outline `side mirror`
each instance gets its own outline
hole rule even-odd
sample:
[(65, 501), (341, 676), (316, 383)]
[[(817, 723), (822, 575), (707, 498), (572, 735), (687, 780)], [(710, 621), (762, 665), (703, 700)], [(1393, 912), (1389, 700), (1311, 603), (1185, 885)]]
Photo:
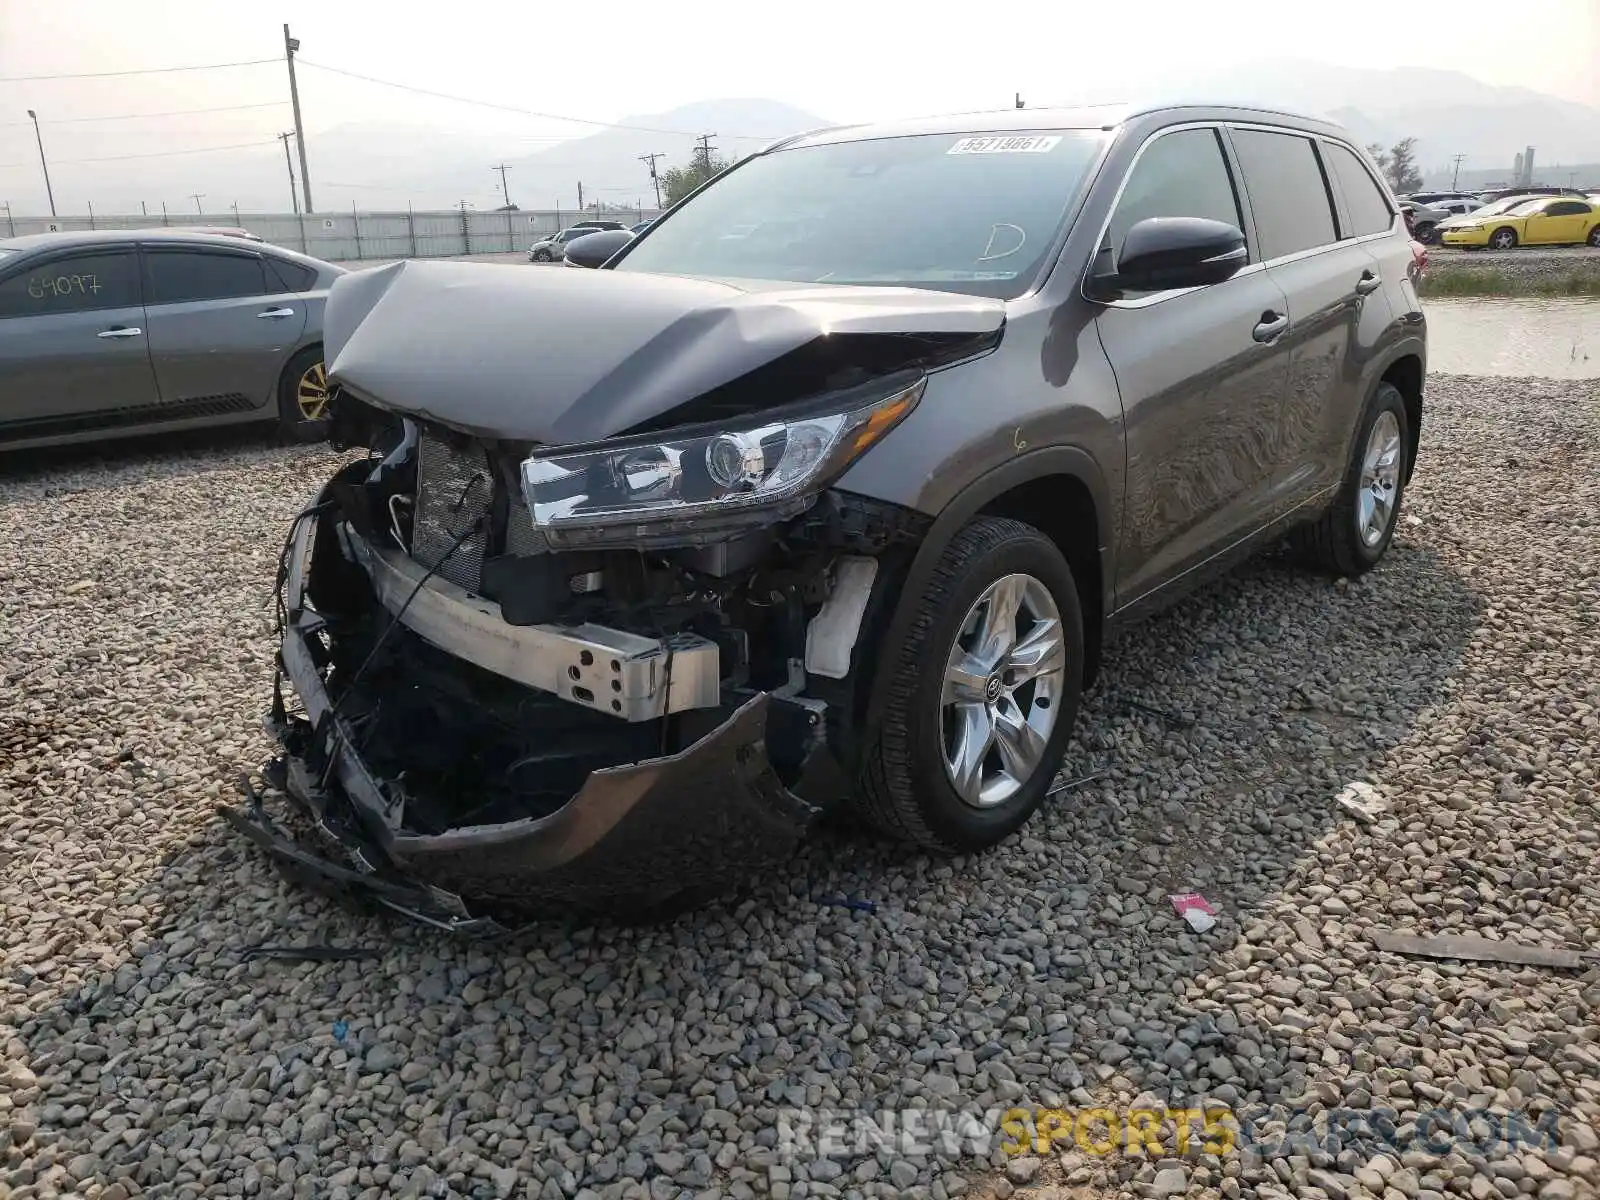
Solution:
[(604, 230), (574, 238), (566, 247), (565, 258), (567, 266), (590, 268), (599, 268), (635, 236), (627, 230)]
[(1153, 217), (1138, 221), (1128, 230), (1119, 253), (1115, 272), (1094, 278), (1097, 292), (1152, 291), (1197, 287), (1223, 282), (1239, 271), (1248, 261), (1246, 238), (1239, 228), (1224, 222), (1194, 217)]

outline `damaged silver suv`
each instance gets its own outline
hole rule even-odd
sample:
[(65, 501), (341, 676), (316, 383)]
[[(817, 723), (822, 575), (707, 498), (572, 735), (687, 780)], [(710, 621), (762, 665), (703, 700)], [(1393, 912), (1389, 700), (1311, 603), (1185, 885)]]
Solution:
[(1311, 565), (1348, 576), (1372, 568), (1388, 548), (1418, 445), (1426, 339), (1398, 205), (1361, 151), (1337, 127), (1267, 111), (1187, 109), (1019, 111), (818, 132), (774, 144), (704, 187), (593, 271), (542, 272), (481, 264), (404, 262), (337, 280), (325, 315), (335, 443), (371, 449), (331, 479), (290, 530), (280, 573), (281, 657), (271, 719), (285, 751), (265, 774), (322, 835), (298, 841), (263, 801), (228, 811), (239, 829), (307, 876), (368, 893), (391, 907), (452, 927), (577, 910), (635, 913), (688, 903), (784, 855), (830, 809), (931, 851), (978, 851), (1010, 835), (1042, 804), (1110, 629), (1167, 603), (1257, 548), (1286, 536)]

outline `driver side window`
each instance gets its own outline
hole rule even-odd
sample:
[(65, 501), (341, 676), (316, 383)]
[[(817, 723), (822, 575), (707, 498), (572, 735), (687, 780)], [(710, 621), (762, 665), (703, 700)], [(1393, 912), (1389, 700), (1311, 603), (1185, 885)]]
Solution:
[(1220, 221), (1242, 229), (1243, 222), (1233, 181), (1215, 128), (1198, 128), (1158, 135), (1146, 145), (1135, 165), (1115, 208), (1101, 254), (1116, 256), (1129, 229), (1140, 220), (1152, 217), (1198, 217)]

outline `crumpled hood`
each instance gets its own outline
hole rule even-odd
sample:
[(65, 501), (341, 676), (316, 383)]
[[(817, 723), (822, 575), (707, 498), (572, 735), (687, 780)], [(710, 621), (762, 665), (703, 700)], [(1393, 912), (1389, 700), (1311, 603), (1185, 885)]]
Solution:
[(1005, 324), (1005, 304), (998, 300), (916, 288), (739, 283), (614, 271), (560, 271), (476, 263), (407, 261), (341, 276), (332, 286), (325, 313), (325, 354), (331, 380), (385, 409), (438, 422), (473, 435), (558, 445), (603, 439), (669, 411), (821, 337), (860, 334), (993, 334)]

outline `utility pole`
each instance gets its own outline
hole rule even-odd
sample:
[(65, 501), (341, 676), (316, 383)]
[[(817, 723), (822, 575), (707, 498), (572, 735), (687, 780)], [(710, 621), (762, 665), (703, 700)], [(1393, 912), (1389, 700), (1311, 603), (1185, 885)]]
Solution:
[(711, 156), (713, 148), (710, 143), (712, 138), (719, 136), (715, 133), (701, 134), (696, 140), (699, 144), (698, 153), (704, 175), (709, 178), (711, 172)]
[(1015, 95), (1014, 105), (1016, 109), (1022, 109), (1025, 107), (1024, 102), (1018, 91)]
[(146, 203), (145, 201), (141, 200), (141, 215), (148, 215)]
[(583, 186), (580, 180), (577, 185), (578, 203), (578, 208), (581, 214), (584, 207), (583, 194)]
[(301, 179), (304, 195), (304, 209), (307, 214), (314, 213), (310, 187), (304, 133), (294, 65), (294, 54), (300, 47), (299, 40), (291, 37), (289, 27), (285, 22), (283, 29), (296, 137), (301, 170)]
[(189, 194), (189, 197), (195, 201), (196, 205), (197, 214), (203, 215), (203, 210), (200, 202), (204, 198), (205, 194)]
[(300, 212), (300, 205), (297, 191), (292, 159), (289, 148), (289, 139), (295, 135), (291, 132), (283, 132), (276, 136), (283, 142), (290, 186), (293, 213), (298, 216)]
[(47, 192), (52, 218), (57, 215), (43, 146), (39, 126), (39, 122), (35, 111), (31, 109), (27, 111), (29, 117), (33, 120)]
[(655, 191), (657, 210), (661, 207), (660, 185), (656, 162), (665, 155), (658, 153), (653, 153), (639, 156), (639, 161), (647, 164)]
[(1460, 166), (1466, 155), (1457, 153), (1453, 158), (1453, 162), (1454, 166), (1452, 178), (1452, 190), (1456, 189), (1458, 185)]
[(0, 207), (4, 207), (6, 215), (8, 231), (7, 237), (15, 237), (14, 223), (10, 204), (7, 200), (6, 202), (0, 203)]
[(505, 200), (505, 204), (508, 209), (512, 207), (509, 195), (508, 187), (506, 179), (506, 173), (510, 168), (503, 163), (491, 167), (491, 171), (496, 171), (500, 174), (502, 186), (502, 193)]
[(95, 221), (92, 203), (92, 201), (86, 201), (88, 211), (89, 223), (91, 231), (95, 229)]

